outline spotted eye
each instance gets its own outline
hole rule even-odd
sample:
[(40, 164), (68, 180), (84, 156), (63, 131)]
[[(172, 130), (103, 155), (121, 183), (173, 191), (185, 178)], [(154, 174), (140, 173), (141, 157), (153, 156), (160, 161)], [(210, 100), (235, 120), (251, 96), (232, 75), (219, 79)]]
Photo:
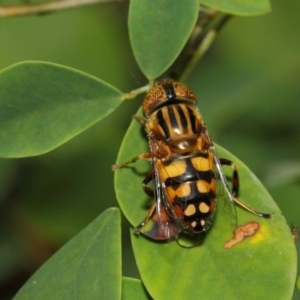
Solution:
[(150, 114), (147, 112), (160, 103), (165, 102), (167, 99), (166, 93), (161, 84), (158, 84), (150, 90), (146, 95), (144, 99), (142, 107), (142, 111), (145, 116)]
[(174, 82), (173, 84), (175, 93), (177, 98), (186, 99), (193, 101), (195, 103), (197, 102), (196, 98), (192, 91), (186, 86), (183, 84), (178, 82)]
[(146, 95), (143, 102), (142, 109), (144, 115), (147, 116), (151, 115), (155, 110), (163, 106), (167, 103), (167, 104), (176, 103), (189, 103), (196, 104), (196, 98), (190, 89), (181, 83), (170, 80), (164, 80), (156, 83), (156, 84)]

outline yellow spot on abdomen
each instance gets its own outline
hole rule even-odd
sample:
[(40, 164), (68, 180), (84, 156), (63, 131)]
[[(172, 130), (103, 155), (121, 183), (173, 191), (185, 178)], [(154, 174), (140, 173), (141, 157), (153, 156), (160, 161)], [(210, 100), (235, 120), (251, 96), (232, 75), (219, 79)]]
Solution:
[(171, 178), (179, 176), (183, 174), (186, 170), (186, 165), (185, 161), (175, 161), (170, 164), (171, 165), (165, 166), (161, 161), (157, 161), (156, 164), (159, 171), (160, 175), (162, 181), (166, 181), (169, 178)]
[(197, 184), (197, 188), (200, 193), (207, 193), (209, 192), (211, 188), (210, 187), (210, 183), (209, 183), (204, 180), (198, 180), (196, 184)]
[(205, 213), (209, 212), (210, 208), (205, 202), (201, 202), (199, 206), (199, 209), (201, 213)]
[(210, 170), (210, 162), (209, 158), (201, 157), (195, 157), (191, 159), (192, 164), (194, 168), (198, 171), (206, 171)]
[(196, 221), (193, 221), (191, 224), (192, 227), (196, 227), (197, 223)]
[(172, 204), (174, 202), (175, 198), (184, 198), (189, 196), (191, 192), (191, 188), (189, 184), (190, 183), (182, 183), (179, 187), (175, 188), (171, 186), (167, 186), (165, 190), (165, 192), (168, 198), (168, 202), (169, 200)]
[(193, 204), (189, 204), (191, 205), (188, 205), (184, 212), (185, 215), (187, 216), (191, 216), (195, 214), (196, 213), (196, 209), (194, 205)]
[(190, 195), (191, 191), (191, 188), (189, 183), (182, 183), (176, 191), (176, 195), (180, 198), (186, 197)]

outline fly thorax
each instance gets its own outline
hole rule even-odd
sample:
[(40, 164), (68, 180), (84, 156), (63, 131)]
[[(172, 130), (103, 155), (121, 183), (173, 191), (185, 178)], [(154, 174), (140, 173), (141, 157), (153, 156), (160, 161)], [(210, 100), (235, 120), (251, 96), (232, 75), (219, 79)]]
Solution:
[(198, 137), (196, 136), (194, 137), (177, 138), (171, 139), (172, 140), (166, 142), (170, 150), (170, 152), (175, 153), (185, 153), (192, 152), (196, 149), (198, 142)]

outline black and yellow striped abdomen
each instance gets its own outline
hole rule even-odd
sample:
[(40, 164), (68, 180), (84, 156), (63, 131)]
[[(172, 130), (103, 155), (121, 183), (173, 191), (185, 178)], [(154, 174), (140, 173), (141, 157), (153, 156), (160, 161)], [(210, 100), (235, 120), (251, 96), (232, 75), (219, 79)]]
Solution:
[(156, 160), (156, 166), (159, 172), (160, 179), (162, 183), (164, 195), (172, 205), (176, 214), (177, 214), (188, 227), (196, 233), (207, 231), (210, 227), (216, 206), (216, 184), (215, 175), (212, 169), (214, 165), (213, 155), (209, 152), (199, 152), (192, 156), (187, 156), (181, 159), (172, 161), (168, 161)]

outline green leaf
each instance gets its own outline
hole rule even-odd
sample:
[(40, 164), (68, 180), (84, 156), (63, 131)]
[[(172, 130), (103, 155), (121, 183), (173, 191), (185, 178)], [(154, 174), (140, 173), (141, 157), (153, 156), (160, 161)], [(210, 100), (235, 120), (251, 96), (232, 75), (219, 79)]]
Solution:
[(123, 277), (122, 284), (122, 300), (134, 300), (132, 299), (139, 300), (148, 300), (152, 299), (147, 292), (142, 283), (141, 280), (136, 279), (132, 278)]
[(264, 14), (270, 12), (271, 8), (271, 5), (269, 0), (217, 0), (200, 0), (200, 3), (226, 13), (237, 15), (247, 16), (251, 16)]
[(18, 157), (38, 155), (49, 151), (70, 139), (109, 114), (121, 103), (122, 97), (121, 92), (106, 83), (84, 73), (72, 69), (49, 63), (35, 62), (27, 62), (14, 65), (2, 71), (0, 75), (0, 156), (5, 157)]
[(197, 19), (199, 8), (198, 1), (194, 0), (177, 1), (169, 0), (154, 0), (148, 1), (130, 0), (129, 21), (129, 34), (134, 54), (139, 65), (144, 74), (150, 79), (154, 79), (160, 76), (174, 61), (184, 46), (190, 35)]
[(121, 242), (120, 213), (118, 209), (112, 208), (104, 212), (86, 228), (63, 247), (38, 270), (27, 282), (21, 289), (13, 300), (33, 299), (37, 300), (70, 299), (111, 299), (121, 299)]
[[(296, 275), (296, 253), (290, 230), (279, 209), (269, 194), (255, 176), (246, 166), (231, 154), (220, 147), (217, 148), (219, 155), (234, 161), (238, 169), (240, 177), (240, 198), (249, 205), (257, 210), (274, 214), (273, 219), (269, 220), (259, 218), (237, 206), (238, 226), (253, 221), (260, 223), (260, 229), (254, 236), (249, 238), (229, 249), (224, 249), (224, 244), (233, 237), (234, 228), (231, 224), (231, 216), (224, 211), (224, 199), (220, 196), (215, 220), (212, 228), (206, 236), (201, 246), (190, 249), (182, 248), (175, 242), (157, 243), (146, 238), (142, 235), (138, 236), (132, 235), (132, 242), (137, 264), (144, 284), (151, 296), (155, 299), (200, 299), (204, 294), (206, 299), (221, 299), (225, 294), (228, 299), (262, 299), (267, 291), (269, 299), (290, 299), (293, 292)], [(141, 183), (149, 170), (149, 163), (144, 161), (138, 161), (131, 167), (117, 170), (115, 176), (115, 186), (119, 203), (125, 215), (134, 227), (138, 225), (146, 215), (152, 201), (143, 192)], [(133, 157), (147, 150), (146, 140), (141, 135), (141, 129), (138, 123), (133, 121), (125, 137), (119, 154), (118, 163), (128, 161)]]

